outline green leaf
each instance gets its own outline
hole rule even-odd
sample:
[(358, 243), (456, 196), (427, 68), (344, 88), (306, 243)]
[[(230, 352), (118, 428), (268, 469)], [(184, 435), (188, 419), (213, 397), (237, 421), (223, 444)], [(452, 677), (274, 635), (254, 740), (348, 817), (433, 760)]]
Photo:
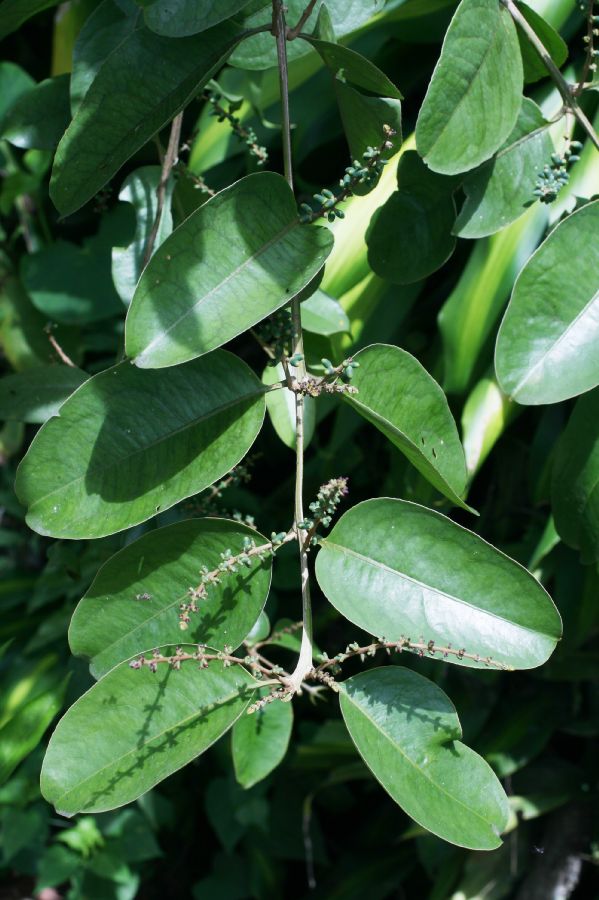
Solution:
[(224, 61), (241, 36), (240, 31), (229, 23), (223, 23), (197, 36), (175, 40), (161, 37), (140, 26), (124, 39), (104, 61), (59, 146), (56, 154), (50, 189), (51, 198), (62, 216), (70, 215), (89, 200), (107, 183), (126, 161), (175, 116), (202, 88)]
[(158, 368), (175, 365), (202, 355), (232, 339), (285, 304), (302, 290), (320, 270), (332, 247), (333, 239), (328, 228), (300, 225), (294, 196), (284, 178), (276, 173), (266, 172), (247, 176), (221, 192), (185, 220), (157, 251), (142, 275), (129, 310), (126, 326), (126, 350), (140, 368)]
[(505, 141), (515, 125), (522, 101), (523, 70), (515, 26), (507, 9), (495, 0), (462, 0), (452, 20), (444, 40), (440, 59), (435, 69), (417, 121), (416, 132), (417, 150), (432, 170), (446, 174), (457, 174), (474, 168), (492, 156)]
[(599, 482), (599, 390), (595, 390), (578, 399), (568, 423), (560, 438), (553, 467), (551, 493), (552, 508), (558, 535), (570, 546), (580, 550), (585, 563), (593, 562), (599, 558), (599, 494), (596, 487)]
[(229, 471), (249, 450), (261, 426), (265, 408), (262, 385), (243, 362), (228, 352), (220, 351), (204, 359), (164, 372), (143, 372), (126, 361), (91, 378), (61, 408), (59, 416), (48, 421), (38, 432), (17, 473), (16, 489), (23, 504), (29, 507), (27, 520), (33, 531), (58, 537), (85, 538), (105, 536), (141, 522), (200, 491)]
[(85, 324), (105, 320), (123, 312), (123, 304), (114, 287), (111, 271), (112, 246), (116, 243), (123, 243), (130, 231), (129, 208), (121, 206), (111, 210), (102, 217), (97, 234), (84, 239), (81, 245), (61, 239), (49, 244), (38, 252), (24, 256), (21, 263), (21, 274), (25, 288), (35, 307), (52, 321), (67, 325)]
[[(533, 9), (520, 0), (516, 0), (516, 5), (523, 16), (535, 32), (558, 68), (562, 66), (568, 56), (568, 47), (555, 28)], [(521, 29), (517, 29), (517, 33), (523, 62), (524, 80), (527, 84), (535, 82), (549, 75), (547, 68), (530, 42)]]
[(464, 648), (468, 654), (480, 655), (480, 661), (449, 654), (446, 661), (484, 669), (487, 656), (499, 664), (516, 668), (531, 668), (542, 664), (551, 654), (561, 633), (560, 615), (542, 586), (524, 568), (476, 535), (438, 513), (406, 501), (384, 498), (364, 501), (345, 513), (322, 543), (315, 567), (318, 581), (327, 598), (345, 617), (371, 634), (396, 642), (403, 637), (443, 647)]
[[(189, 587), (199, 583), (201, 566), (213, 571), (222, 561), (221, 555), (229, 549), (235, 555), (243, 550), (244, 538), (254, 539), (257, 544), (266, 543), (266, 538), (241, 523), (214, 518), (179, 522), (148, 533), (119, 551), (103, 565), (74, 613), (69, 632), (69, 641), (73, 654), (90, 658), (90, 671), (98, 679), (119, 662), (158, 646), (177, 643), (182, 637), (178, 614), (181, 603), (189, 601)], [(252, 627), (265, 604), (269, 589), (272, 565), (269, 559), (261, 563), (256, 560), (253, 566), (224, 576), (220, 584), (211, 585), (197, 612), (191, 615), (191, 623), (184, 636), (187, 642), (204, 643), (218, 649), (239, 646)]]
[(509, 814), (508, 801), (497, 777), (482, 758), (459, 740), (462, 736), (459, 719), (451, 701), (437, 685), (416, 673), (404, 668), (390, 666), (361, 673), (342, 683), (340, 697), (342, 715), (356, 747), (374, 776), (400, 807), (419, 824), (441, 838), (459, 846), (477, 850), (491, 850), (501, 845), (500, 835), (507, 825)]
[(462, 498), (466, 489), (467, 477), (464, 454), (455, 423), (442, 390), (419, 362), (407, 352), (390, 345), (376, 344), (362, 350), (353, 358), (361, 365), (355, 371), (352, 383), (358, 390), (357, 394), (343, 393), (344, 400), (366, 419), (378, 428), (407, 458), (426, 479), (454, 504), (470, 510)]
[(0, 419), (34, 423), (42, 423), (51, 417), (57, 415), (61, 405), (89, 376), (79, 368), (63, 365), (57, 365), (33, 369), (24, 372), (7, 375), (0, 379)]
[[(383, 0), (326, 0), (326, 5), (336, 37), (341, 38), (358, 29), (383, 8)], [(276, 65), (277, 60), (275, 43), (270, 33), (261, 33), (244, 40), (232, 55), (230, 63), (243, 69), (258, 70), (266, 69)], [(254, 0), (235, 20), (248, 29), (264, 26), (272, 21), (272, 0)], [(287, 22), (292, 28), (303, 13), (307, 5), (306, 0), (288, 0), (285, 4)], [(292, 61), (308, 53), (311, 45), (301, 39), (288, 43), (287, 51), (288, 59)], [(303, 34), (310, 34), (315, 28), (320, 10), (323, 4), (321, 0), (317, 0), (314, 8), (303, 28)]]
[(54, 6), (58, 4), (59, 0), (4, 0), (0, 5), (0, 40), (18, 29), (29, 18), (44, 10)]
[[(6, 61), (0, 63), (0, 134), (3, 129), (6, 116), (17, 101), (35, 87), (35, 82), (28, 73), (19, 66), (11, 62)], [(3, 8), (0, 5), (0, 16)], [(1, 32), (1, 19), (0, 17), (0, 30)]]
[(305, 331), (319, 335), (329, 337), (335, 334), (348, 333), (350, 329), (350, 322), (348, 317), (340, 303), (324, 291), (319, 289), (307, 299), (301, 302), (301, 312), (302, 326)]
[[(294, 450), (296, 446), (296, 417), (295, 394), (286, 388), (270, 391), (265, 395), (267, 411), (273, 426), (280, 440), (288, 447)], [(304, 400), (304, 422), (303, 445), (305, 449), (312, 440), (316, 422), (316, 403), (314, 399), (308, 396)], [(270, 385), (284, 380), (285, 376), (282, 364), (273, 367), (267, 366), (264, 370), (262, 377), (263, 384)]]
[(62, 75), (41, 82), (29, 91), (19, 97), (11, 107), (3, 121), (2, 136), (12, 144), (23, 149), (35, 148), (52, 150), (56, 147), (70, 120), (69, 85), (69, 75)]
[[(267, 704), (251, 715), (245, 714), (238, 719), (232, 730), (232, 753), (236, 779), (247, 790), (269, 775), (281, 762), (286, 754), (293, 725), (293, 711), (291, 702), (276, 701)], [(263, 689), (261, 697), (268, 693), (267, 689)]]
[(49, 725), (62, 708), (67, 679), (56, 683), (48, 689), (20, 707), (14, 714), (0, 729), (0, 784), (5, 783), (19, 763), (37, 747)]
[[(147, 244), (157, 212), (158, 201), (156, 191), (161, 179), (161, 166), (145, 166), (134, 171), (124, 180), (118, 199), (132, 205), (136, 218), (136, 226), (133, 240), (125, 246), (115, 246), (112, 251), (112, 274), (115, 288), (126, 305), (130, 303), (143, 268)], [(154, 249), (158, 248), (172, 231), (171, 199), (175, 183), (171, 178), (166, 187), (164, 204), (159, 226), (154, 243)]]
[(348, 83), (370, 94), (400, 100), (402, 95), (398, 88), (391, 81), (372, 61), (353, 50), (339, 44), (310, 37), (309, 43), (319, 54), (336, 79), (341, 83)]
[(137, 0), (138, 4), (144, 7), (146, 23), (150, 29), (161, 35), (177, 38), (193, 35), (221, 22), (236, 14), (245, 6), (249, 4), (250, 0), (204, 0), (200, 3), (195, 0), (149, 0)]
[(154, 674), (146, 667), (134, 672), (126, 662), (112, 670), (77, 701), (60, 721), (50, 741), (41, 772), (41, 793), (63, 815), (70, 816), (80, 812), (101, 812), (129, 803), (206, 750), (232, 726), (249, 702), (255, 682), (239, 665), (223, 670), (222, 663), (212, 662), (206, 670), (190, 664), (175, 672), (164, 664)]
[(454, 234), (466, 238), (476, 238), (495, 233), (519, 218), (535, 200), (533, 193), (538, 174), (549, 161), (554, 148), (548, 129), (549, 124), (536, 104), (525, 97), (515, 128), (504, 145), (492, 159), (465, 177), (463, 185), (466, 198), (454, 227)]
[(375, 273), (386, 280), (399, 284), (406, 284), (421, 280), (442, 266), (454, 252), (456, 241), (452, 231), (456, 212), (453, 194), (457, 182), (433, 172), (426, 167), (415, 151), (407, 151), (401, 155), (397, 171), (398, 189), (374, 215), (366, 235), (369, 263)]
[(499, 384), (510, 397), (519, 403), (533, 405), (555, 403), (587, 391), (599, 384), (599, 358), (596, 351), (599, 329), (599, 242), (591, 239), (599, 227), (599, 200), (587, 204), (558, 224), (528, 261), (517, 278), (511, 300), (501, 325), (497, 340), (495, 363)]

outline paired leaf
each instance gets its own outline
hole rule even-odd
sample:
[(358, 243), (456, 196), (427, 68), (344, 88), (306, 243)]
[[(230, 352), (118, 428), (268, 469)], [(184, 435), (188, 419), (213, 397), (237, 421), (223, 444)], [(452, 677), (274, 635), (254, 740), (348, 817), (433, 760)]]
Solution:
[(154, 674), (146, 667), (134, 672), (125, 661), (111, 671), (76, 702), (59, 722), (48, 746), (41, 773), (41, 787), (44, 797), (63, 815), (70, 816), (80, 812), (101, 812), (121, 806), (134, 800), (205, 751), (232, 726), (248, 704), (255, 682), (240, 665), (224, 669), (221, 663), (211, 663), (205, 670), (191, 664), (176, 672), (164, 664)]
[(126, 327), (126, 350), (140, 368), (158, 368), (174, 365), (200, 356), (230, 340), (282, 306), (299, 293), (319, 272), (332, 247), (333, 239), (328, 228), (300, 225), (293, 193), (282, 176), (269, 172), (246, 176), (204, 204), (181, 224), (157, 251), (141, 277), (129, 311)]
[(504, 145), (492, 159), (465, 177), (463, 184), (466, 198), (454, 227), (454, 234), (466, 238), (476, 238), (495, 233), (519, 218), (535, 200), (533, 193), (538, 174), (549, 161), (554, 148), (548, 129), (549, 125), (538, 106), (531, 99), (525, 98), (515, 127)]
[(508, 801), (499, 781), (487, 763), (459, 740), (462, 734), (457, 712), (447, 695), (434, 683), (405, 668), (390, 666), (358, 674), (342, 684), (340, 696), (341, 711), (353, 741), (372, 773), (391, 796), (418, 824), (447, 841), (469, 849), (490, 850), (501, 845), (500, 835), (507, 825), (509, 814)]
[(175, 116), (202, 88), (224, 61), (241, 36), (239, 29), (229, 23), (223, 23), (199, 35), (174, 41), (157, 35), (142, 26), (129, 33), (101, 65), (74, 118), (59, 145), (55, 159), (50, 191), (54, 203), (63, 216), (71, 214), (89, 200), (107, 183), (126, 161)]
[(510, 303), (501, 325), (497, 340), (495, 363), (499, 384), (508, 395), (519, 403), (533, 405), (559, 402), (589, 390), (599, 384), (599, 358), (596, 351), (599, 331), (599, 243), (592, 238), (599, 228), (599, 201), (592, 201), (566, 218), (553, 230), (525, 265), (516, 281)]
[(464, 454), (455, 424), (442, 389), (415, 358), (405, 351), (391, 345), (377, 344), (360, 351), (354, 358), (361, 365), (355, 371), (352, 382), (358, 390), (357, 394), (343, 394), (344, 400), (376, 427), (396, 446), (429, 482), (456, 505), (469, 509), (462, 498), (466, 490), (467, 478)]
[[(90, 670), (97, 679), (120, 662), (155, 647), (178, 643), (181, 638), (178, 613), (181, 603), (189, 601), (189, 587), (200, 583), (200, 570), (204, 565), (211, 571), (218, 568), (227, 549), (236, 554), (242, 551), (245, 538), (251, 538), (258, 544), (267, 542), (262, 535), (240, 523), (214, 518), (179, 522), (148, 533), (121, 550), (103, 565), (74, 613), (69, 632), (69, 641), (73, 654), (90, 658)], [(193, 614), (185, 637), (187, 641), (206, 644), (218, 649), (239, 646), (254, 624), (266, 601), (270, 584), (272, 563), (255, 560), (253, 566), (224, 576), (220, 584), (211, 584), (205, 599), (200, 602), (198, 612)]]
[(250, 0), (203, 0), (198, 4), (197, 0), (136, 0), (144, 9), (145, 21), (149, 28), (159, 34), (176, 38), (192, 35), (205, 30), (229, 18), (240, 11), (244, 6), (248, 6)]
[(456, 213), (453, 193), (456, 187), (455, 179), (449, 179), (428, 169), (414, 151), (406, 151), (400, 157), (397, 174), (399, 188), (373, 216), (366, 236), (369, 262), (375, 273), (386, 280), (399, 284), (406, 284), (421, 280), (442, 266), (453, 253), (456, 242), (452, 229)]
[(500, 664), (518, 669), (538, 666), (550, 656), (562, 631), (560, 617), (548, 594), (528, 571), (474, 534), (438, 513), (406, 501), (384, 498), (362, 502), (344, 514), (326, 538), (322, 539), (316, 565), (317, 580), (328, 599), (347, 618), (371, 634), (396, 642), (403, 637), (443, 647), (464, 648), (467, 654), (480, 655), (480, 660), (448, 655), (447, 661), (483, 669), (487, 656)]
[(70, 120), (69, 87), (69, 75), (62, 75), (55, 78), (47, 79), (20, 96), (10, 108), (3, 121), (2, 136), (12, 144), (23, 149), (35, 148), (52, 150), (56, 147)]
[(261, 426), (265, 408), (262, 385), (246, 365), (230, 353), (219, 351), (202, 360), (164, 372), (143, 372), (126, 361), (91, 378), (61, 408), (59, 416), (48, 421), (37, 434), (19, 468), (15, 487), (23, 504), (29, 507), (27, 521), (34, 531), (58, 537), (89, 538), (111, 534), (141, 522), (204, 489), (232, 468), (249, 450)]
[(568, 423), (560, 438), (553, 467), (551, 492), (553, 513), (558, 534), (568, 545), (580, 550), (584, 562), (593, 562), (599, 558), (599, 493), (596, 488), (599, 483), (599, 390), (595, 390), (578, 399)]
[(515, 26), (507, 9), (495, 0), (462, 0), (452, 20), (444, 40), (440, 59), (435, 69), (417, 121), (416, 132), (417, 150), (431, 169), (444, 174), (457, 174), (474, 168), (492, 156), (504, 142), (513, 129), (522, 103), (523, 69)]
[(42, 423), (51, 417), (57, 415), (61, 404), (90, 376), (76, 367), (57, 365), (33, 369), (20, 373), (9, 374), (0, 379), (0, 419), (34, 423)]
[[(235, 724), (232, 731), (232, 753), (236, 779), (245, 789), (249, 789), (269, 775), (281, 762), (286, 754), (293, 725), (293, 708), (290, 702), (277, 701), (269, 703), (251, 715), (246, 714), (240, 717)], [(267, 689), (263, 689), (261, 697), (268, 693)]]
[[(112, 248), (112, 274), (114, 285), (122, 300), (127, 304), (131, 302), (138, 281), (142, 271), (148, 242), (157, 213), (158, 201), (156, 192), (161, 179), (161, 168), (157, 166), (146, 166), (136, 170), (126, 178), (119, 194), (119, 200), (130, 204), (135, 212), (136, 224), (132, 241), (125, 245)], [(174, 184), (172, 178), (166, 186), (164, 205), (159, 226), (154, 243), (154, 249), (158, 248), (172, 231), (171, 201)]]

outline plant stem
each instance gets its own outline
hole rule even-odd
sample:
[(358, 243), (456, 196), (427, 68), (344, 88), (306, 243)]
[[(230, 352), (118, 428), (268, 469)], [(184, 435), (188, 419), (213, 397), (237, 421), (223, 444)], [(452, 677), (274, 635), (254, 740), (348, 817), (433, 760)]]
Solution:
[(579, 106), (576, 96), (568, 82), (564, 78), (542, 42), (512, 0), (500, 0), (521, 29), (538, 54), (548, 71), (562, 97), (566, 109), (571, 111), (592, 142), (599, 151), (599, 138), (591, 123)]
[[(296, 433), (296, 467), (294, 517), (299, 547), (303, 626), (300, 652), (295, 669), (286, 682), (287, 687), (293, 692), (299, 690), (306, 675), (312, 668), (312, 614), (310, 594), (308, 557), (305, 545), (306, 532), (297, 524), (304, 521), (303, 504), (304, 449), (304, 395), (295, 391)], [(287, 55), (286, 43), (287, 37), (283, 0), (273, 0), (272, 32), (276, 40), (281, 98), (284, 175), (292, 191), (293, 184)], [(302, 357), (296, 369), (300, 380), (306, 376), (304, 357), (300, 302), (296, 297), (291, 301), (292, 324), (293, 332), (292, 355)]]
[(155, 217), (145, 250), (143, 265), (145, 269), (152, 255), (162, 216), (166, 194), (166, 190), (173, 167), (177, 161), (183, 118), (182, 111), (172, 121), (167, 149), (162, 164), (161, 178), (156, 192), (157, 196), (157, 208)]

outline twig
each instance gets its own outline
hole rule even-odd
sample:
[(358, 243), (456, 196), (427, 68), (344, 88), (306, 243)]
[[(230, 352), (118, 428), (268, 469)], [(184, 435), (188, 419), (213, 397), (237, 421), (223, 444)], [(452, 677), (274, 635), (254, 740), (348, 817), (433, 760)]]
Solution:
[(166, 190), (172, 169), (177, 161), (183, 118), (182, 111), (172, 121), (167, 149), (162, 163), (161, 178), (156, 192), (157, 200), (157, 208), (155, 217), (145, 250), (143, 263), (144, 269), (152, 255), (162, 216), (166, 194)]
[(563, 76), (540, 39), (512, 0), (500, 0), (503, 4), (536, 51), (550, 74), (564, 102), (565, 107), (571, 111), (592, 142), (599, 151), (599, 138), (591, 123), (578, 104), (575, 93)]
[[(299, 542), (303, 629), (299, 656), (294, 671), (286, 683), (290, 693), (300, 689), (307, 673), (311, 670), (313, 653), (312, 640), (312, 613), (310, 593), (308, 557), (305, 547), (306, 532), (298, 524), (304, 520), (303, 505), (304, 450), (304, 396), (299, 392), (295, 392), (296, 432), (295, 513), (295, 525)], [(276, 39), (281, 99), (283, 156), (285, 177), (292, 191), (293, 187), (288, 73), (286, 39), (287, 34), (283, 0), (272, 0), (272, 33)], [(292, 343), (292, 356), (298, 359), (297, 371), (300, 380), (307, 375), (304, 357), (300, 302), (296, 296), (291, 304), (293, 338)]]
[(293, 40), (298, 37), (313, 11), (316, 4), (316, 0), (310, 0), (297, 23), (293, 28), (286, 28), (286, 36), (287, 40)]
[(61, 347), (56, 339), (51, 332), (52, 325), (48, 324), (45, 329), (49, 342), (63, 363), (70, 367), (76, 368), (75, 364), (72, 360)]

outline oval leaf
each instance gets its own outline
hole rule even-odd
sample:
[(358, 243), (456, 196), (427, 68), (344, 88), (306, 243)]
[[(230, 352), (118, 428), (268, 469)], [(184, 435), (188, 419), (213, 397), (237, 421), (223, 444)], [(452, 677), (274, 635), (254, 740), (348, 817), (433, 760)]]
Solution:
[[(516, 5), (523, 16), (535, 32), (556, 66), (560, 68), (568, 57), (568, 49), (567, 45), (555, 28), (533, 9), (520, 0), (516, 0)], [(518, 38), (522, 56), (525, 84), (533, 83), (549, 76), (548, 70), (535, 48), (521, 29), (517, 29)], [(550, 7), (545, 10), (550, 13)]]
[(229, 18), (249, 4), (250, 0), (204, 0), (200, 3), (194, 0), (136, 0), (144, 9), (145, 21), (149, 28), (159, 34), (177, 38), (195, 34), (205, 30)]
[(389, 666), (358, 674), (341, 684), (340, 703), (345, 723), (358, 750), (375, 777), (401, 808), (419, 824), (439, 837), (459, 846), (487, 851), (501, 845), (500, 834), (506, 827), (509, 815), (508, 801), (499, 781), (488, 764), (477, 754), (458, 740), (462, 735), (458, 717), (452, 702), (438, 686), (416, 673), (404, 668)]
[(396, 446), (429, 482), (456, 505), (470, 509), (461, 498), (466, 490), (467, 478), (465, 459), (455, 423), (442, 390), (419, 362), (408, 353), (395, 346), (379, 344), (361, 350), (354, 358), (361, 365), (355, 372), (352, 383), (358, 390), (357, 394), (344, 393), (343, 397), (357, 412), (374, 425)]
[(10, 374), (0, 379), (0, 419), (21, 421), (31, 423), (42, 423), (51, 417), (57, 415), (61, 405), (89, 376), (80, 369), (70, 366), (57, 365), (55, 366), (32, 369), (21, 373)]
[(132, 801), (206, 750), (233, 725), (251, 699), (254, 680), (239, 666), (223, 669), (222, 664), (213, 662), (204, 670), (192, 664), (175, 671), (165, 664), (154, 674), (146, 667), (134, 672), (126, 662), (112, 670), (77, 701), (60, 721), (49, 743), (41, 773), (42, 795), (63, 815), (70, 816), (80, 812), (100, 812), (116, 808)]
[(570, 546), (580, 550), (585, 564), (599, 559), (599, 495), (597, 488), (599, 481), (599, 390), (595, 390), (579, 399), (558, 444), (552, 475), (552, 507), (557, 531), (562, 539)]
[[(177, 643), (181, 638), (178, 613), (180, 604), (189, 600), (189, 587), (199, 583), (201, 567), (205, 566), (212, 571), (222, 562), (222, 555), (229, 549), (235, 554), (242, 552), (245, 538), (253, 539), (257, 544), (266, 543), (266, 538), (241, 523), (213, 518), (206, 518), (175, 523), (144, 535), (117, 553), (103, 565), (75, 611), (69, 631), (69, 641), (73, 654), (90, 658), (90, 670), (97, 679), (121, 661), (158, 646)], [(238, 647), (251, 629), (265, 604), (270, 585), (272, 563), (267, 559), (235, 573), (228, 573), (219, 584), (211, 585), (185, 633), (185, 641), (206, 644), (218, 649), (225, 646)]]
[(444, 40), (440, 59), (435, 69), (417, 121), (416, 132), (417, 150), (431, 169), (446, 174), (456, 174), (470, 170), (491, 157), (504, 142), (514, 127), (522, 103), (523, 70), (516, 29), (509, 13), (497, 0), (462, 0), (452, 20)]
[(18, 469), (16, 489), (23, 504), (29, 507), (27, 522), (38, 533), (67, 538), (93, 538), (113, 533), (142, 522), (186, 497), (199, 492), (230, 470), (248, 451), (261, 427), (265, 406), (262, 385), (243, 362), (228, 352), (220, 351), (210, 357), (166, 372), (144, 372), (125, 362), (91, 378), (61, 407), (60, 414), (43, 425)]
[[(291, 702), (276, 701), (268, 704), (251, 715), (246, 714), (240, 717), (235, 724), (232, 731), (232, 753), (236, 779), (247, 790), (266, 777), (280, 764), (286, 753), (293, 725), (293, 711)], [(267, 693), (266, 688), (261, 696)]]
[(248, 175), (203, 205), (177, 228), (156, 253), (141, 277), (131, 305), (126, 324), (126, 349), (140, 368), (158, 368), (175, 365), (199, 356), (223, 344), (269, 315), (296, 295), (316, 276), (332, 248), (333, 238), (328, 228), (299, 225), (295, 197), (283, 177), (275, 173), (267, 172)]
[(519, 403), (535, 405), (559, 402), (589, 390), (599, 384), (599, 357), (597, 353), (599, 334), (599, 242), (589, 238), (599, 230), (599, 199), (584, 206), (561, 222), (550, 234), (528, 261), (517, 278), (511, 300), (498, 333), (495, 362), (499, 384), (510, 397)]
[(19, 97), (11, 107), (3, 122), (2, 136), (15, 146), (25, 149), (32, 148), (54, 150), (70, 121), (69, 86), (69, 75), (61, 75), (57, 77), (45, 80)]
[[(489, 656), (498, 667), (531, 668), (542, 664), (552, 652), (561, 633), (560, 616), (545, 590), (525, 569), (473, 533), (436, 512), (402, 500), (383, 498), (362, 502), (344, 514), (321, 544), (316, 564), (318, 583), (329, 600), (345, 617), (373, 635), (396, 641), (405, 638), (442, 647), (463, 648), (469, 657), (449, 654), (446, 661), (481, 668), (489, 665)], [(444, 652), (433, 648), (432, 657)]]
[(406, 151), (400, 158), (397, 175), (399, 188), (374, 215), (366, 236), (368, 247), (368, 260), (375, 273), (386, 280), (399, 284), (406, 284), (421, 280), (442, 266), (453, 253), (456, 242), (452, 232), (456, 212), (453, 193), (457, 186), (455, 179), (449, 179), (428, 170), (415, 151)]
[(453, 228), (454, 234), (466, 238), (477, 238), (495, 233), (519, 218), (535, 199), (533, 193), (539, 173), (548, 162), (554, 149), (552, 141), (547, 129), (549, 125), (537, 105), (531, 99), (525, 98), (515, 127), (505, 144), (492, 159), (473, 172), (467, 175), (463, 183), (466, 199)]

